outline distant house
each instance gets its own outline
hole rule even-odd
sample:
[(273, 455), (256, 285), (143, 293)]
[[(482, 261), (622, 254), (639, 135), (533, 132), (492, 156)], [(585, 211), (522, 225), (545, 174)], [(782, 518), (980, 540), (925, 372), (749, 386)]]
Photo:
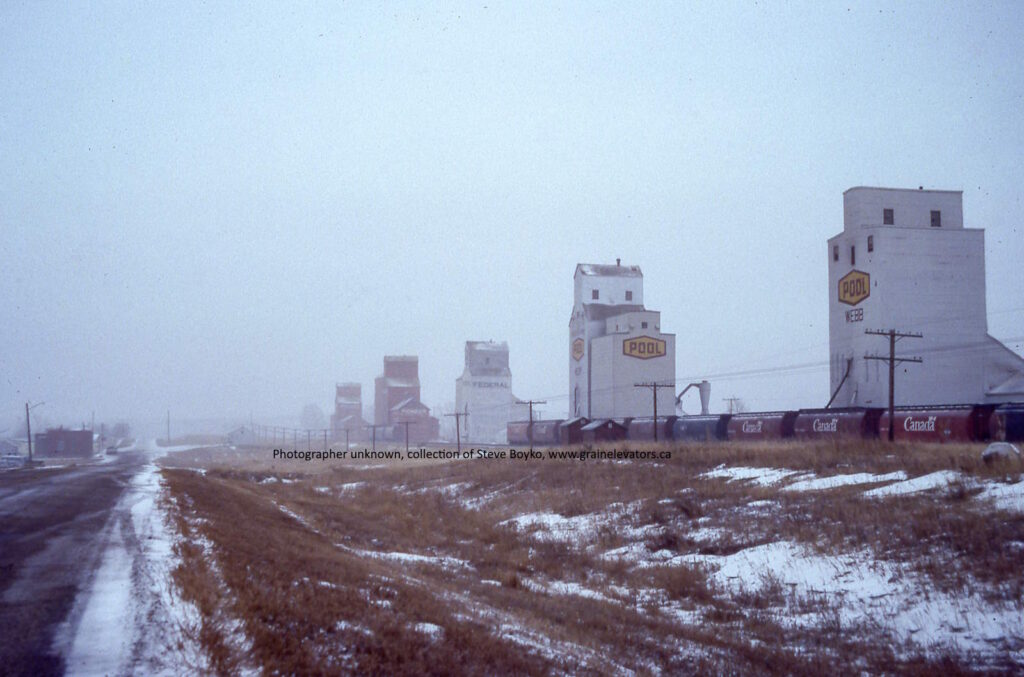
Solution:
[(257, 443), (257, 437), (254, 430), (246, 426), (241, 426), (227, 433), (227, 439), (229, 444), (235, 446), (255, 446)]
[(34, 436), (33, 449), (33, 456), (41, 458), (87, 458), (92, 456), (94, 452), (93, 441), (93, 432), (89, 430), (70, 430), (61, 428), (47, 430)]

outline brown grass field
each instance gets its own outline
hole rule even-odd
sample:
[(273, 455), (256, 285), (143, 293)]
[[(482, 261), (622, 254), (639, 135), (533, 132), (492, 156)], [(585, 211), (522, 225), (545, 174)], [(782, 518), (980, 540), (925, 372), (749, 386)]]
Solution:
[[(257, 669), (269, 674), (756, 674), (1020, 672), (1024, 665), (1024, 507), (1012, 508), (1023, 470), (1016, 462), (993, 467), (981, 463), (979, 446), (894, 447), (882, 443), (788, 444), (754, 446), (716, 445), (666, 446), (673, 458), (663, 461), (558, 460), (365, 463), (273, 461), (269, 449), (208, 448), (171, 454), (162, 460), (172, 519), (180, 535), (176, 584), (203, 616), (199, 637), (218, 673)], [(875, 497), (866, 492), (910, 480), (945, 471), (950, 478), (922, 491)], [(872, 476), (831, 488), (796, 491), (799, 481), (862, 473)], [(987, 498), (1010, 491), (1010, 507)], [(737, 469), (751, 469), (752, 479), (733, 476)]]

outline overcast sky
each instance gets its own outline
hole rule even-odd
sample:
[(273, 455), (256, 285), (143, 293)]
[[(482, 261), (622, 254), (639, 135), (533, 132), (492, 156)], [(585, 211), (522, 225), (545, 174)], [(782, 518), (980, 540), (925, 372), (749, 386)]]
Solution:
[[(228, 3), (5, 2), (0, 9), (0, 296), (0, 429), (31, 399), (52, 422), (163, 417), (297, 417), (305, 403), (331, 410), (335, 381), (360, 381), (367, 405), (385, 354), (418, 354), (424, 401), (435, 408), (453, 401), (465, 340), (508, 340), (516, 395), (550, 400), (545, 414), (563, 415), (568, 405), (568, 324), (576, 262), (633, 263), (644, 269), (646, 306), (662, 312), (662, 330), (677, 333), (677, 376), (711, 378), (713, 410), (734, 394), (756, 409), (822, 406), (828, 398), (827, 238), (842, 230), (842, 191), (858, 185), (964, 190), (965, 226), (986, 229), (989, 333), (1024, 349), (1022, 198), (1024, 194), (1024, 4), (670, 3), (484, 3), (457, 6), (270, 3), (251, 9)], [(764, 375), (724, 376), (738, 371), (809, 364)]]

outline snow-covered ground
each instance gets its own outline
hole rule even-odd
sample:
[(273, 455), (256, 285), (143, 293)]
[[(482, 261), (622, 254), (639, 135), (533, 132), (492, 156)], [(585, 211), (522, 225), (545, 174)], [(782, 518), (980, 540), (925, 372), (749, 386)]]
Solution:
[[(866, 624), (892, 635), (898, 643), (912, 642), (929, 649), (980, 653), (1008, 651), (1015, 661), (1024, 662), (1024, 624), (1020, 603), (989, 602), (979, 593), (950, 594), (937, 590), (925, 580), (895, 563), (876, 560), (870, 552), (857, 552), (825, 557), (793, 543), (783, 541), (747, 548), (729, 556), (692, 555), (683, 559), (689, 563), (708, 567), (714, 580), (725, 589), (758, 591), (775, 583), (782, 583), (786, 597), (793, 600), (823, 598), (830, 602), (827, 608), (837, 610), (844, 626)], [(777, 621), (796, 625), (821, 621), (813, 616), (802, 618), (788, 605), (779, 610)]]
[[(705, 570), (716, 589), (728, 593), (756, 593), (775, 586), (782, 591), (782, 603), (771, 610), (780, 624), (799, 627), (830, 622), (822, 614), (838, 614), (843, 626), (862, 626), (890, 636), (895, 647), (1008, 659), (1024, 665), (1024, 600), (995, 600), (983, 586), (950, 594), (906, 565), (877, 559), (871, 551), (858, 551), (824, 555), (789, 540), (755, 544), (728, 555), (678, 554), (669, 550), (652, 550), (648, 537), (659, 529), (653, 525), (637, 526), (637, 504), (615, 504), (600, 512), (566, 517), (553, 512), (526, 513), (505, 520), (502, 524), (518, 529), (538, 541), (555, 541), (593, 550), (599, 527), (613, 527), (628, 543), (599, 554), (602, 559), (626, 562), (635, 569), (687, 565)], [(956, 471), (942, 471), (910, 479), (902, 470), (885, 474), (855, 473), (819, 477), (811, 472), (772, 468), (720, 466), (700, 476), (704, 479), (718, 479), (780, 489), (784, 492), (809, 492), (864, 485), (863, 501), (944, 489), (959, 481), (974, 489), (975, 501), (991, 501), (1000, 509), (1024, 512), (1024, 482), (1008, 483), (970, 478)], [(609, 600), (606, 595), (571, 582), (534, 580), (523, 582), (528, 590)], [(702, 526), (703, 518), (682, 527), (685, 536), (700, 544), (744, 537), (719, 527)], [(799, 603), (811, 600), (825, 604), (805, 604), (818, 612), (801, 611)], [(642, 596), (643, 590), (629, 590), (618, 596)], [(694, 622), (694, 611), (683, 613), (685, 622)], [(753, 504), (736, 508), (747, 511)]]
[[(561, 543), (598, 563), (584, 571), (523, 570), (516, 573), (513, 589), (548, 598), (582, 598), (587, 605), (612, 604), (679, 626), (714, 626), (716, 605), (724, 601), (796, 633), (840, 626), (868, 641), (884, 637), (899, 657), (959, 655), (978, 667), (1024, 664), (1024, 600), (997, 594), (991, 582), (978, 581), (955, 591), (944, 587), (912, 562), (889, 560), (865, 546), (841, 543), (830, 550), (794, 532), (745, 528), (775, 511), (818, 501), (851, 500), (875, 507), (886, 501), (944, 500), (951, 487), (963, 487), (964, 506), (984, 511), (992, 507), (1024, 513), (1024, 482), (978, 478), (948, 470), (911, 478), (906, 472), (819, 474), (809, 470), (721, 465), (646, 498), (598, 505), (594, 512), (558, 514), (553, 505), (517, 500), (517, 489), (510, 483), (483, 484), (447, 478), (390, 485), (397, 497), (432, 493), (517, 533), (534, 553)], [(71, 674), (172, 674), (209, 668), (193, 638), (199, 621), (195, 608), (175, 597), (169, 574), (175, 563), (171, 537), (159, 506), (160, 478), (151, 464), (136, 477), (107, 528), (108, 548), (70, 629), (68, 664)], [(608, 665), (583, 645), (543, 635), (515, 614), (472, 590), (511, 590), (475, 559), (447, 553), (445, 544), (384, 547), (372, 550), (335, 542), (337, 548), (374, 562), (397, 582), (422, 585), (440, 571), (452, 581), (467, 581), (467, 591), (447, 591), (465, 605), (457, 613), (487, 621), (497, 636), (558, 662), (569, 657), (583, 665)], [(317, 494), (351, 502), (376, 485), (373, 479), (332, 484), (321, 475), (313, 480), (268, 478), (258, 482), (279, 510), (299, 527), (313, 531), (327, 522), (297, 499), (305, 482)], [(708, 583), (704, 597), (670, 596), (660, 578), (673, 567), (694, 569), (694, 587)], [(446, 630), (429, 619), (412, 619), (410, 627), (437, 642), (445, 642)], [(701, 494), (701, 485), (715, 492), (695, 501), (698, 511), (678, 507)], [(311, 579), (326, 591), (339, 587), (336, 581)], [(391, 598), (371, 599), (381, 609), (397, 606)], [(363, 628), (351, 619), (338, 621), (337, 628)], [(759, 595), (766, 603), (746, 604)]]
[(132, 480), (115, 509), (102, 534), (105, 546), (101, 562), (91, 582), (80, 594), (68, 619), (58, 636), (58, 644), (65, 647), (67, 672), (71, 675), (176, 675), (209, 671), (209, 666), (198, 642), (199, 614), (195, 606), (180, 599), (172, 582), (171, 572), (178, 562), (173, 550), (173, 533), (160, 503), (163, 489), (158, 469), (151, 459)]

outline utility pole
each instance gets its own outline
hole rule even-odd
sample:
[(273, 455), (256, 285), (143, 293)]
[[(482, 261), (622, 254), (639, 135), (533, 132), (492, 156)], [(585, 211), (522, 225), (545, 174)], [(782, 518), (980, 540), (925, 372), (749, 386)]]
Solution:
[(738, 405), (740, 401), (740, 398), (734, 397), (730, 397), (728, 398), (723, 398), (728, 404), (728, 413), (738, 413), (734, 410), (738, 409)]
[(444, 416), (450, 417), (454, 417), (456, 421), (456, 430), (457, 452), (461, 453), (461, 443), (460, 420), (461, 418), (469, 416), (468, 412), (455, 412), (457, 413), (447, 414)]
[(865, 330), (866, 334), (870, 335), (889, 336), (889, 356), (865, 355), (864, 359), (884, 361), (888, 363), (889, 373), (888, 434), (889, 442), (894, 442), (894, 412), (895, 368), (897, 364), (904, 362), (920, 363), (924, 361), (919, 357), (905, 357), (897, 358), (895, 354), (895, 343), (902, 338), (923, 338), (922, 333), (912, 332), (900, 332), (894, 329), (887, 330)]
[(31, 464), (33, 460), (33, 456), (32, 439), (29, 412), (33, 409), (44, 404), (43, 402), (38, 403), (30, 406), (29, 402), (25, 402), (26, 418), (26, 430), (28, 443), (29, 459), (29, 463)]
[(376, 430), (379, 428), (386, 428), (387, 426), (383, 424), (374, 424), (366, 426), (372, 429), (372, 450), (375, 451), (376, 447), (375, 448), (376, 440)]
[(349, 438), (350, 428), (346, 427), (345, 429), (346, 443), (346, 450), (350, 449), (349, 444)]
[(533, 451), (533, 404), (546, 404), (546, 401), (541, 401), (529, 400), (525, 401), (521, 400), (517, 400), (517, 404), (529, 404), (529, 410), (528, 438), (531, 452)]
[(653, 400), (653, 414), (654, 436), (654, 441), (658, 442), (658, 430), (657, 407), (657, 392), (659, 388), (674, 388), (674, 384), (659, 384), (655, 382), (650, 382), (646, 383), (638, 383), (634, 384), (634, 387), (639, 388), (649, 388), (652, 390)]
[(169, 408), (167, 411), (167, 419), (166, 423), (167, 427), (167, 443), (169, 447), (170, 445), (171, 438), (170, 435), (170, 421)]
[(409, 449), (409, 426), (411, 422), (407, 420), (403, 420), (398, 423), (405, 427), (405, 440), (406, 454), (408, 457)]
[(311, 448), (311, 430), (307, 429), (307, 450), (308, 452)]
[(328, 448), (327, 437), (328, 431), (329, 430), (325, 429), (323, 430), (324, 446), (324, 450), (325, 452)]

